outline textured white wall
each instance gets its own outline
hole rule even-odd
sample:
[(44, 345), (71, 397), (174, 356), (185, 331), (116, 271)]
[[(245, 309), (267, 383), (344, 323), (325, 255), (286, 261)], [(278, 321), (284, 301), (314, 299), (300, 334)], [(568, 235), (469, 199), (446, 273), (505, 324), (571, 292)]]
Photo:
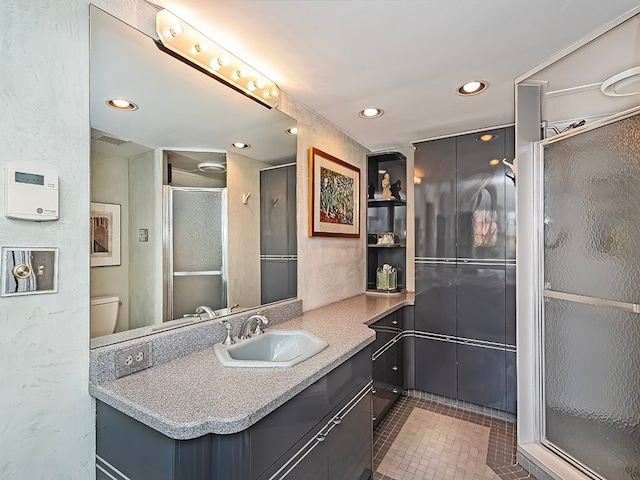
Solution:
[[(268, 167), (269, 165), (230, 151), (227, 155), (228, 231), (228, 289), (228, 305), (233, 305), (237, 303), (242, 307), (247, 307), (260, 305), (261, 299), (260, 236), (260, 169)], [(242, 205), (242, 197), (243, 193), (252, 193), (246, 205)]]
[(88, 8), (84, 0), (4, 0), (0, 5), (0, 63), (3, 71), (0, 77), (0, 167), (11, 165), (50, 169), (58, 172), (60, 183), (60, 220), (47, 223), (23, 222), (0, 217), (0, 245), (59, 247), (59, 293), (24, 297), (0, 298), (0, 478), (5, 480), (46, 479), (91, 479), (94, 475), (94, 428), (92, 400), (87, 391), (89, 334), (89, 170)]
[(118, 295), (121, 303), (116, 326), (116, 332), (124, 331), (129, 329), (129, 192), (129, 158), (105, 154), (91, 150), (91, 166), (90, 197), (92, 202), (101, 202), (121, 205), (121, 242), (121, 264), (117, 266), (110, 266), (92, 267), (90, 271), (90, 296)]
[[(162, 261), (163, 229), (163, 188), (162, 184), (163, 164), (163, 150), (154, 150), (129, 159), (129, 183), (136, 186), (129, 190), (130, 218), (130, 237), (122, 240), (129, 242), (130, 261), (129, 266), (130, 314), (130, 329), (162, 323), (163, 315), (163, 265)], [(138, 229), (148, 229), (148, 242), (138, 242)]]
[[(279, 109), (297, 120), (298, 133), (297, 144), (297, 182), (298, 298), (303, 299), (303, 307), (305, 311), (365, 292), (366, 285), (366, 157), (368, 150), (324, 119), (283, 93)], [(309, 205), (309, 176), (308, 151), (313, 146), (359, 168), (361, 176), (361, 216), (360, 220), (361, 234), (360, 239), (347, 239), (327, 237), (308, 237)]]

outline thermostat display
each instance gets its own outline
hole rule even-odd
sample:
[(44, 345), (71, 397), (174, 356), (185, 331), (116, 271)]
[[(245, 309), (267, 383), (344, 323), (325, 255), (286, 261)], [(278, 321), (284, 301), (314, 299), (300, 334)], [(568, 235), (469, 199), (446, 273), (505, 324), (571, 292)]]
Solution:
[(50, 221), (59, 219), (59, 189), (58, 176), (54, 173), (29, 169), (19, 169), (10, 167), (5, 169), (5, 191), (4, 200), (5, 216), (9, 218), (37, 221)]
[(43, 186), (45, 177), (42, 175), (21, 172), (15, 171), (15, 183), (23, 183), (28, 184), (39, 185)]

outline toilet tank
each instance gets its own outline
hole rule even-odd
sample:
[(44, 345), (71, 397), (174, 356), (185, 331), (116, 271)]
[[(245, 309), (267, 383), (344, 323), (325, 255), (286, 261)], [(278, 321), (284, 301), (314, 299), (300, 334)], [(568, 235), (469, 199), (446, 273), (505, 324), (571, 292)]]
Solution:
[(119, 296), (102, 296), (91, 298), (90, 313), (90, 338), (114, 333), (118, 316), (119, 300)]

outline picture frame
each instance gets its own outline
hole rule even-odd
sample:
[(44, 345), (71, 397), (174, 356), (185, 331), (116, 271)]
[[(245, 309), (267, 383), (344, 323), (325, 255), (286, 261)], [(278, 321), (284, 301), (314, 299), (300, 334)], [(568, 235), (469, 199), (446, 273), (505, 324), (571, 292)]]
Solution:
[(314, 147), (309, 148), (309, 190), (310, 194), (309, 209), (309, 236), (360, 238), (360, 169)]
[(91, 202), (90, 239), (90, 257), (91, 267), (106, 266), (117, 266), (121, 264), (121, 206), (118, 204), (109, 204), (105, 203)]

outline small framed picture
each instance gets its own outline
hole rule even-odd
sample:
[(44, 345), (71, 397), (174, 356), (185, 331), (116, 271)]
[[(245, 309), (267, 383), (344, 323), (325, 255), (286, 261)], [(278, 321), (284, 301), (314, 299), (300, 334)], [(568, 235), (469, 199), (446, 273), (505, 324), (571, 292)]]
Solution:
[(120, 214), (121, 206), (117, 204), (111, 204), (91, 202), (91, 220), (90, 224), (91, 258), (91, 267), (120, 265), (121, 261)]

